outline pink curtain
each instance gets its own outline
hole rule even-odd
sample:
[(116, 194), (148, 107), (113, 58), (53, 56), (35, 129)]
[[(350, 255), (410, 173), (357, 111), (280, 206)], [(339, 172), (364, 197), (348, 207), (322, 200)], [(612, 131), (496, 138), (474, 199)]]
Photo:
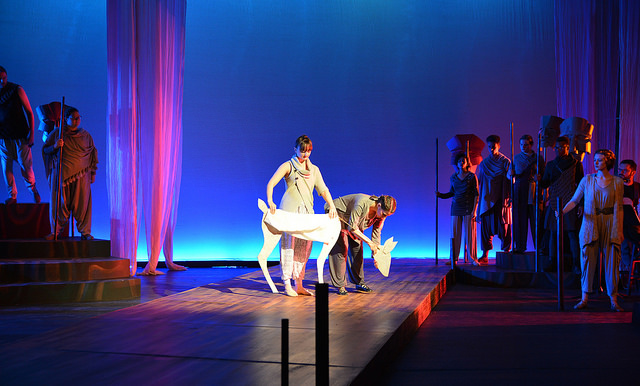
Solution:
[[(605, 2), (597, 0), (557, 0), (555, 6), (556, 53), (557, 114), (564, 118), (576, 116), (585, 118), (594, 125), (592, 141), (592, 152), (602, 147), (616, 151), (616, 106), (619, 60), (618, 35), (619, 1), (615, 0)], [(593, 172), (592, 157), (585, 157), (584, 167), (587, 172)]]
[(621, 107), (619, 159), (633, 159), (640, 164), (640, 149), (638, 142), (640, 131), (640, 8), (640, 2), (636, 0), (620, 0), (620, 26), (619, 43), (621, 55)]
[(143, 1), (115, 0), (107, 2), (109, 110), (109, 195), (111, 211), (111, 242), (113, 255), (131, 259), (131, 274), (135, 276), (138, 229), (138, 214), (141, 209), (144, 219), (149, 261), (142, 274), (155, 274), (161, 249), (163, 251), (169, 269), (184, 269), (173, 263), (172, 235), (174, 230), (178, 203), (182, 157), (182, 104), (185, 34), (186, 0), (149, 0)]
[(137, 139), (138, 116), (136, 98), (137, 81), (132, 40), (135, 34), (132, 23), (134, 9), (132, 3), (125, 5), (125, 2), (109, 1), (107, 5), (107, 19), (108, 37), (107, 41), (108, 91), (108, 170), (107, 168), (111, 224), (110, 228), (111, 252), (113, 256), (131, 259), (131, 275), (135, 275), (138, 238), (138, 218)]

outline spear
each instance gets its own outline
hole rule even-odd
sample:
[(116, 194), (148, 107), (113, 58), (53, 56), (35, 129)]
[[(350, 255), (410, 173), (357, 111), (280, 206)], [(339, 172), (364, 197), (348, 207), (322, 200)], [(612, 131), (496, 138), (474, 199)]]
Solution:
[[(538, 263), (540, 256), (540, 223), (541, 211), (540, 207), (541, 199), (541, 191), (538, 177), (534, 180), (535, 186), (535, 232), (531, 232), (535, 235), (535, 260), (534, 271), (538, 273)], [(540, 164), (542, 148), (541, 139), (541, 134), (539, 131), (538, 136), (538, 145), (536, 163), (536, 175), (539, 177), (540, 175)]]
[[(62, 179), (61, 172), (62, 168), (62, 164), (63, 150), (61, 146), (59, 150), (58, 163), (58, 169), (56, 185), (56, 190), (57, 192), (56, 197), (56, 201), (54, 211), (54, 240), (57, 241), (58, 235), (58, 212), (61, 199)], [(63, 125), (65, 105), (65, 98), (63, 95), (61, 106), (61, 113), (59, 123), (59, 140), (63, 138)]]
[[(435, 202), (436, 200), (435, 211), (435, 215), (436, 219), (435, 224), (435, 234), (436, 238), (435, 247), (435, 264), (438, 265), (438, 218), (439, 220), (438, 213), (438, 198), (436, 195)], [(436, 136), (435, 163), (435, 182), (436, 190), (438, 190), (438, 169), (439, 171), (438, 162), (438, 139)]]
[(511, 228), (511, 243), (512, 251), (514, 246), (514, 242), (513, 223), (513, 201), (515, 196), (514, 191), (515, 187), (514, 186), (515, 171), (514, 158), (514, 144), (513, 129), (514, 125), (512, 121), (510, 124), (510, 134), (511, 156), (511, 169), (512, 175), (510, 179), (511, 185), (511, 211), (512, 209), (511, 216), (511, 224), (509, 225)]

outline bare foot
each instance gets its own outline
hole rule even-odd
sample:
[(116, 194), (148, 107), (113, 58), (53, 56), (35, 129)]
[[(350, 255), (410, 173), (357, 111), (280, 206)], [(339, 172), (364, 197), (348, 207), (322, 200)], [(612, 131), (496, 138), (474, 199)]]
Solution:
[(171, 264), (167, 264), (168, 268), (173, 271), (186, 271), (187, 269), (188, 268), (174, 263), (169, 263)]
[(306, 289), (302, 287), (300, 287), (296, 289), (296, 291), (298, 295), (307, 296), (314, 296), (314, 294)]
[(150, 271), (144, 270), (143, 271), (141, 274), (141, 275), (146, 276), (153, 276), (162, 275), (165, 273), (161, 271), (152, 270), (154, 271), (148, 270)]

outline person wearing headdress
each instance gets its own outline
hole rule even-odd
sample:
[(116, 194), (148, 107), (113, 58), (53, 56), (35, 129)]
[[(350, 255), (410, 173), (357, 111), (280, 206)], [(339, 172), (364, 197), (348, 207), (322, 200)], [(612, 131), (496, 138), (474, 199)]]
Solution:
[[(540, 140), (540, 146), (543, 148), (554, 148), (556, 141), (560, 134), (560, 126), (564, 119), (551, 115), (544, 116), (541, 116), (540, 123), (540, 129), (538, 133)], [(536, 245), (536, 249), (540, 250), (540, 253), (544, 255), (548, 255), (550, 235), (550, 232), (545, 229), (544, 222), (544, 218), (548, 204), (548, 195), (546, 189), (540, 188), (542, 209), (542, 220), (539, 224), (539, 229), (542, 234), (540, 238), (540, 246)], [(542, 170), (539, 175), (543, 175)], [(546, 156), (544, 160), (546, 163)]]
[[(62, 112), (60, 107), (61, 103), (56, 101), (46, 104), (37, 106), (35, 110), (40, 121), (38, 131), (42, 132), (42, 137), (43, 143), (46, 141), (49, 135), (59, 123)], [(42, 152), (43, 159), (45, 167), (45, 174), (50, 186), (51, 184), (50, 178), (53, 165), (53, 157)], [(65, 110), (74, 107), (65, 105)]]
[(579, 235), (580, 245), (582, 250), (581, 259), (582, 272), (581, 283), (582, 296), (580, 302), (575, 305), (574, 309), (583, 309), (587, 307), (589, 295), (592, 291), (598, 258), (602, 252), (602, 266), (604, 267), (607, 292), (609, 296), (611, 309), (619, 312), (623, 310), (617, 302), (620, 247), (623, 237), (623, 205), (624, 185), (621, 178), (611, 175), (609, 171), (614, 167), (616, 158), (613, 152), (607, 149), (600, 149), (594, 153), (594, 166), (596, 173), (587, 175), (581, 180), (572, 198), (562, 209), (562, 215), (572, 210), (584, 199), (584, 212)]
[[(71, 214), (76, 219), (77, 228), (81, 235), (81, 240), (90, 240), (94, 238), (91, 234), (92, 212), (92, 202), (91, 185), (94, 181), (98, 162), (97, 151), (92, 137), (89, 132), (80, 127), (81, 117), (79, 111), (73, 107), (64, 111), (66, 124), (62, 126), (64, 135), (60, 137), (60, 128), (54, 129), (47, 138), (42, 151), (53, 158), (53, 165), (51, 177), (51, 201), (50, 208), (52, 233), (44, 237), (50, 241), (60, 234)], [(60, 190), (56, 185), (60, 180), (62, 181)], [(56, 202), (60, 203), (56, 209)], [(61, 194), (58, 199), (58, 190)], [(56, 226), (56, 214), (57, 216), (57, 229)]]
[[(381, 231), (384, 225), (385, 219), (396, 211), (396, 201), (394, 197), (387, 195), (376, 196), (365, 194), (351, 194), (334, 199), (333, 203), (341, 222), (341, 232), (339, 237), (329, 254), (330, 273), (332, 285), (338, 289), (338, 295), (346, 295), (347, 273), (350, 281), (355, 285), (355, 291), (362, 293), (370, 293), (374, 291), (365, 283), (364, 276), (363, 241), (367, 243), (371, 250), (373, 256), (380, 249), (381, 237)], [(363, 232), (372, 226), (371, 239), (367, 238)], [(325, 212), (329, 213), (330, 207), (328, 202), (325, 206)]]
[(17, 189), (13, 172), (13, 164), (16, 160), (20, 167), (23, 179), (31, 192), (35, 203), (40, 203), (41, 198), (37, 189), (33, 165), (31, 148), (34, 143), (34, 115), (25, 91), (20, 85), (7, 81), (7, 70), (0, 65), (0, 154), (3, 173), (9, 197), (5, 200), (5, 204), (13, 204), (17, 202)]
[(451, 259), (457, 263), (461, 246), (461, 241), (464, 240), (464, 250), (465, 261), (467, 261), (467, 257), (476, 265), (478, 265), (476, 239), (476, 227), (475, 218), (478, 202), (478, 184), (477, 179), (474, 173), (470, 172), (470, 162), (465, 153), (460, 152), (454, 158), (456, 172), (450, 176), (450, 190), (446, 193), (440, 193), (436, 190), (436, 197), (444, 199), (453, 197), (451, 208), (451, 229), (450, 252)]
[[(513, 223), (514, 253), (522, 253), (526, 252), (528, 231), (530, 225), (532, 237), (535, 245), (538, 231), (536, 224), (536, 182), (539, 178), (539, 176), (544, 170), (544, 163), (533, 150), (533, 138), (529, 135), (524, 135), (519, 139), (521, 152), (515, 155), (513, 160), (515, 175), (513, 205)], [(538, 171), (538, 165), (540, 165), (540, 171)]]
[[(557, 210), (557, 198), (561, 197), (563, 203), (569, 202), (584, 174), (582, 163), (569, 153), (570, 140), (563, 136), (557, 139), (555, 147), (556, 158), (548, 162), (540, 183), (542, 189), (549, 188), (549, 204), (544, 217), (544, 227), (549, 233), (550, 238), (549, 247), (549, 259), (543, 268), (548, 271), (555, 271), (557, 264), (557, 224), (554, 214)], [(583, 210), (580, 206), (578, 208), (566, 212), (563, 217), (563, 234), (567, 236), (573, 261), (570, 265), (579, 272), (580, 259), (578, 232), (580, 225), (578, 212)]]
[(539, 133), (542, 147), (554, 147), (557, 139), (560, 135), (560, 126), (565, 119), (556, 116), (548, 115), (546, 116), (542, 116), (541, 120)]
[(581, 162), (584, 160), (585, 153), (591, 153), (591, 140), (594, 126), (587, 121), (586, 119), (578, 117), (572, 117), (564, 120), (560, 125), (560, 135), (569, 138), (570, 141), (569, 154)]
[(511, 165), (511, 161), (499, 151), (500, 147), (500, 137), (496, 135), (491, 135), (486, 138), (487, 147), (491, 153), (479, 164), (476, 172), (479, 185), (479, 202), (476, 219), (480, 222), (482, 256), (478, 261), (482, 264), (488, 264), (488, 253), (493, 247), (493, 236), (496, 235), (501, 239), (503, 252), (508, 252), (511, 248), (511, 230), (509, 224), (511, 224), (511, 183), (509, 178)]

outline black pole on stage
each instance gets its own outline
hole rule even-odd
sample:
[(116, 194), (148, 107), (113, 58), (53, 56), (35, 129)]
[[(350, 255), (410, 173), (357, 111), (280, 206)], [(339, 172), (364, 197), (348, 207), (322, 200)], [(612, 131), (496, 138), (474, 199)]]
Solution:
[(288, 374), (289, 360), (289, 319), (282, 319), (281, 322), (281, 372), (281, 385), (288, 386), (289, 382)]
[(564, 273), (563, 269), (564, 265), (564, 258), (563, 254), (564, 250), (563, 241), (563, 205), (562, 198), (558, 196), (557, 201), (558, 214), (557, 221), (557, 264), (558, 286), (558, 310), (563, 312), (564, 308), (564, 288), (563, 281)]
[(316, 292), (315, 296), (316, 300), (316, 385), (329, 385), (329, 314), (328, 287), (328, 283), (316, 283)]
[[(438, 263), (438, 219), (439, 221), (438, 212), (438, 198), (436, 195), (435, 202), (436, 200), (435, 207), (435, 262), (436, 266)], [(438, 175), (439, 169), (438, 164), (439, 160), (438, 147), (438, 139), (436, 136), (435, 163), (435, 182), (436, 192), (438, 189)]]

